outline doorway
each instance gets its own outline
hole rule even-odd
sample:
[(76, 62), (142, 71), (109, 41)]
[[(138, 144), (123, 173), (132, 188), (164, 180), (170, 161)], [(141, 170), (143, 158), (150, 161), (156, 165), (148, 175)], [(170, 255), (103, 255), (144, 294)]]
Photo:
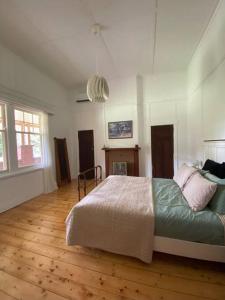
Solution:
[[(94, 157), (94, 134), (93, 130), (80, 130), (82, 131), (78, 131), (79, 154), (79, 171), (82, 172), (86, 171), (86, 170), (94, 167), (95, 166)], [(86, 178), (89, 179), (93, 179), (95, 176), (94, 169), (86, 174)]]
[(173, 125), (161, 125), (157, 126), (151, 126), (151, 142), (152, 164), (152, 176), (159, 178), (173, 178), (174, 172), (174, 129)]

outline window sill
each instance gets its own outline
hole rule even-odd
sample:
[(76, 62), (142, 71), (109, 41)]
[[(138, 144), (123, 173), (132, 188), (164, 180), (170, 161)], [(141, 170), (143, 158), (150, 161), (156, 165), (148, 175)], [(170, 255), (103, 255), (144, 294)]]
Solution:
[(21, 170), (20, 170), (13, 172), (5, 172), (1, 174), (0, 175), (0, 180), (2, 179), (6, 179), (12, 177), (14, 177), (30, 173), (35, 172), (41, 170), (43, 170), (43, 167), (42, 166), (38, 166), (36, 167), (24, 168)]

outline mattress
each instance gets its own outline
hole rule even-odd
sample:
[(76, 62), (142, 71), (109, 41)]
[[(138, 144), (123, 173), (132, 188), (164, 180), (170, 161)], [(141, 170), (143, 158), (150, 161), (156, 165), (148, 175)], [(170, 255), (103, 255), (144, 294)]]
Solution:
[[(66, 220), (66, 241), (68, 245), (78, 245), (105, 250), (114, 253), (121, 254), (138, 258), (147, 263), (151, 263), (154, 244), (154, 214), (152, 194), (152, 188), (151, 179), (145, 177), (117, 176), (108, 177), (77, 204), (72, 208)], [(146, 231), (149, 234), (146, 236)]]
[(153, 193), (155, 216), (155, 235), (177, 239), (216, 245), (224, 245), (224, 227), (216, 213), (210, 210), (208, 207), (199, 212), (193, 212), (189, 207), (179, 187), (174, 180), (167, 179), (153, 178)]

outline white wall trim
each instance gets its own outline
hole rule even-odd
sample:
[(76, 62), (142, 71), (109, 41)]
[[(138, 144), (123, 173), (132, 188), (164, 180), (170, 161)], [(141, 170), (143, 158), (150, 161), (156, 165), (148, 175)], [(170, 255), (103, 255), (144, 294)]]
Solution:
[(21, 170), (20, 170), (16, 172), (6, 172), (8, 171), (0, 173), (0, 181), (6, 179), (7, 179), (11, 177), (19, 176), (29, 173), (35, 172), (41, 170), (43, 170), (43, 167), (38, 167), (32, 166), (34, 167), (26, 167)]
[(188, 98), (198, 90), (216, 71), (225, 61), (225, 54), (221, 59), (210, 72), (205, 75), (194, 88), (195, 89), (191, 90)]
[(221, 163), (225, 161), (225, 141), (212, 141), (208, 142), (203, 142), (204, 154), (204, 160), (209, 159), (213, 160), (217, 162)]
[(209, 29), (214, 21), (214, 19), (215, 19), (219, 9), (220, 9), (223, 0), (219, 0), (219, 1), (215, 9), (211, 15), (211, 16), (206, 27), (203, 32), (197, 44), (196, 45), (195, 50), (194, 50), (192, 55), (189, 61), (189, 65), (193, 59), (193, 57), (197, 54), (195, 53), (199, 50), (198, 49), (202, 47), (203, 39), (204, 41), (205, 35), (206, 37), (209, 31)]
[[(189, 74), (192, 65), (192, 61), (194, 61), (194, 58), (197, 54), (198, 50), (202, 48), (204, 44), (203, 44), (206, 39), (207, 41), (207, 36), (209, 33), (210, 28), (215, 25), (214, 24), (215, 20), (223, 4), (224, 0), (219, 0), (219, 2), (214, 12), (206, 29), (200, 41), (193, 54), (188, 67), (189, 69)], [(213, 67), (209, 73), (208, 73), (203, 77), (201, 79), (193, 88), (188, 90), (188, 97), (189, 97), (201, 87), (208, 78), (212, 76), (215, 71), (224, 63), (225, 59), (225, 55), (223, 55), (218, 63)]]
[(0, 84), (0, 96), (1, 100), (5, 101), (12, 104), (20, 104), (27, 107), (31, 107), (45, 112), (49, 114), (54, 114), (54, 106), (47, 103), (33, 96), (30, 96), (23, 93), (17, 90), (12, 89), (7, 87)]
[(150, 98), (144, 99), (143, 104), (147, 104), (160, 103), (177, 102), (187, 102), (187, 99), (185, 98), (175, 97), (173, 98), (165, 98), (158, 100), (151, 100)]

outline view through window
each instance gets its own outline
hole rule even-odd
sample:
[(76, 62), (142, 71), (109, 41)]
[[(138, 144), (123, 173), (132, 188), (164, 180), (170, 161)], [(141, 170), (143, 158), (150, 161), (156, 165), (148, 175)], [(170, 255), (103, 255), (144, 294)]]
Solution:
[(6, 146), (6, 129), (5, 112), (5, 106), (2, 104), (0, 104), (0, 171), (3, 171), (7, 170), (7, 163)]
[(23, 167), (41, 164), (42, 151), (41, 150), (41, 119), (40, 114), (27, 111), (20, 109), (14, 109), (15, 123), (16, 136), (17, 146), (17, 153), (18, 167)]

